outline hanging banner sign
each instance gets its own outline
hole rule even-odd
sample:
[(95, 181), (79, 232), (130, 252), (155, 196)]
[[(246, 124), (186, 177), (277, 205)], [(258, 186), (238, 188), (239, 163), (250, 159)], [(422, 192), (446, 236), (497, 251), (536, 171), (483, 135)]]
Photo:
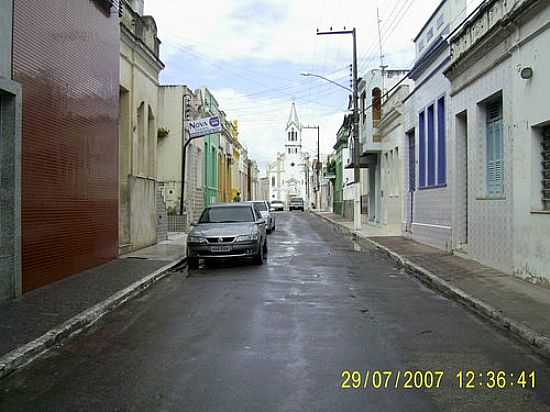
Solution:
[(213, 116), (209, 117), (196, 120), (188, 121), (187, 124), (189, 132), (191, 138), (198, 137), (210, 134), (219, 133), (222, 131), (222, 127), (221, 122), (219, 116)]

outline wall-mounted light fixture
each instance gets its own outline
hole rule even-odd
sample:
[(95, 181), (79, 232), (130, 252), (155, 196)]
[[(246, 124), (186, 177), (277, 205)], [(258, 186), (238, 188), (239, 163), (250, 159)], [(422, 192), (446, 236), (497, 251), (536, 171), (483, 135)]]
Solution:
[(530, 67), (525, 67), (521, 69), (520, 74), (521, 78), (525, 80), (528, 80), (532, 78), (534, 73), (533, 69)]

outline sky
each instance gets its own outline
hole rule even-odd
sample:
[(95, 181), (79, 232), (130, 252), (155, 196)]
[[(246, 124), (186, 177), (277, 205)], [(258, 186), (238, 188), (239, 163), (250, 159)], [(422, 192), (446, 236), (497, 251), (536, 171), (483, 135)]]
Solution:
[[(330, 153), (348, 103), (348, 92), (321, 79), (301, 76), (302, 71), (324, 76), (350, 88), (350, 65), (352, 61), (352, 38), (348, 35), (317, 36), (315, 30), (335, 30), (356, 27), (359, 76), (380, 65), (377, 7), (380, 15), (380, 26), (384, 63), (391, 68), (410, 68), (415, 56), (413, 40), (441, 0), (212, 0), (201, 2), (165, 0), (145, 0), (145, 13), (155, 18), (161, 44), (161, 58), (166, 66), (161, 75), (161, 84), (184, 84), (193, 89), (208, 86), (230, 119), (239, 121), (240, 140), (248, 148), (250, 157), (257, 161), (262, 171), (277, 151), (284, 151), (285, 135), (284, 131), (290, 110), (291, 102), (295, 101), (299, 118), (304, 125), (319, 125), (321, 133), (321, 153)], [(303, 149), (316, 154), (316, 130), (303, 130)], [(473, 7), (474, 0), (468, 0), (468, 8)]]

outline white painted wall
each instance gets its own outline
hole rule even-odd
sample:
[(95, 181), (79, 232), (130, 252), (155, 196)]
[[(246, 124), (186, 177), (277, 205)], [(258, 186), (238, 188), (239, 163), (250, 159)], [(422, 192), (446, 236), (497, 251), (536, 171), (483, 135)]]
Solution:
[[(448, 58), (449, 54), (448, 50), (442, 52), (440, 56), (431, 64), (415, 82), (416, 86), (407, 99), (404, 106), (404, 132), (415, 129), (416, 149), (416, 185), (417, 189), (414, 196), (412, 232), (403, 232), (404, 236), (411, 237), (415, 240), (443, 249), (450, 250), (451, 246), (451, 194), (448, 186), (452, 180), (453, 171), (451, 165), (453, 155), (449, 125), (449, 95), (450, 83), (443, 73), (443, 69), (439, 69), (431, 77), (430, 75)], [(442, 96), (446, 97), (447, 114), (446, 129), (447, 186), (438, 188), (418, 189), (419, 130), (418, 125), (418, 119), (419, 113)], [(404, 181), (404, 191), (408, 191), (408, 177)]]
[(403, 154), (405, 146), (404, 143), (405, 134), (402, 115), (403, 107), (402, 100), (407, 96), (409, 89), (408, 85), (403, 85), (396, 89), (382, 107), (383, 115), (380, 125), (379, 131), (382, 138), (383, 151), (380, 157), (381, 160), (378, 166), (381, 170), (380, 176), (381, 180), (382, 194), (380, 201), (381, 210), (380, 223), (393, 229), (399, 232), (403, 216), (403, 205), (402, 194), (404, 189), (402, 184), (404, 171)]
[[(481, 262), (503, 271), (546, 284), (550, 284), (550, 214), (542, 212), (541, 194), (540, 135), (540, 126), (550, 123), (550, 83), (547, 75), (550, 64), (550, 5), (542, 2), (535, 14), (525, 17), (525, 21), (518, 21), (518, 27), (509, 26), (509, 31), (501, 41), (484, 50), (483, 58), (468, 61), (464, 72), (457, 71), (453, 78), (453, 101), (452, 130), (461, 126), (455, 115), (467, 111), (468, 155), (468, 255)], [(480, 103), (496, 93), (502, 93), (504, 124), (504, 197), (499, 200), (488, 199), (486, 195), (485, 170), (485, 146), (486, 138), (484, 113)], [(454, 223), (458, 233), (463, 233), (465, 223), (460, 210), (454, 212)], [(534, 68), (534, 77), (530, 80), (522, 80), (518, 71), (527, 66)], [(465, 176), (456, 176), (457, 185), (464, 185)], [(460, 205), (461, 192), (457, 191), (455, 195), (455, 205)], [(456, 247), (459, 240), (453, 239)]]

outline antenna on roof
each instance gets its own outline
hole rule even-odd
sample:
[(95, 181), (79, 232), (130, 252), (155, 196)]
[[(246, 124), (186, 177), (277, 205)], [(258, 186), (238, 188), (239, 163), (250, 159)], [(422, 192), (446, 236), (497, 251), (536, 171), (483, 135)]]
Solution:
[(384, 64), (384, 57), (382, 45), (381, 30), (381, 24), (382, 20), (380, 18), (379, 9), (377, 6), (377, 25), (378, 29), (379, 49), (379, 53), (380, 63), (382, 82), (382, 95), (384, 95), (385, 91), (385, 84), (384, 86), (385, 81), (384, 76), (385, 78), (385, 70), (388, 66)]

